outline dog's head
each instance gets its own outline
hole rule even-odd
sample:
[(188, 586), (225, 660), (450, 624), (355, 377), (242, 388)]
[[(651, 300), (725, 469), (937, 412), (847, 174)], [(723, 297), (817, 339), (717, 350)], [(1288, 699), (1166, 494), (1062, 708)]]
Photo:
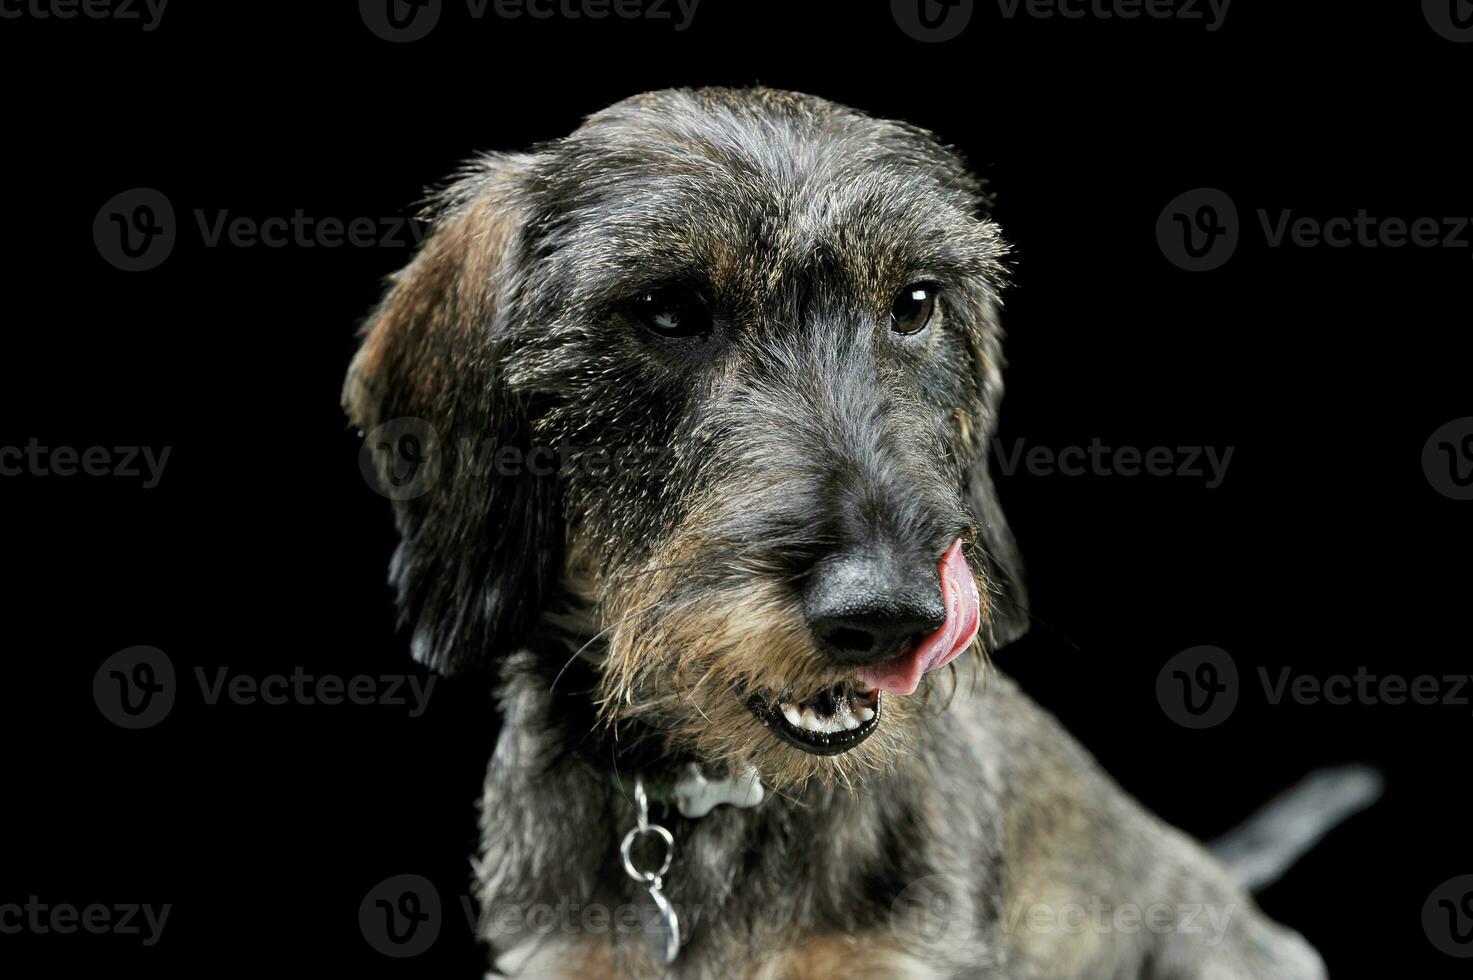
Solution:
[(438, 481), (396, 502), (401, 542), (391, 570), (417, 658), (442, 671), (477, 665), (518, 647), (569, 595), (589, 609), (600, 667), (598, 698), (604, 720), (656, 732), (669, 748), (717, 766), (754, 764), (771, 784), (857, 776), (906, 751), (926, 708), (943, 703), (959, 671), (1025, 628), (1018, 560), (988, 474), (987, 449), (1001, 392), (998, 299), (1006, 250), (963, 163), (927, 133), (806, 96), (763, 90), (678, 90), (633, 97), (591, 117), (575, 134), (525, 153), (479, 159), (444, 193), (431, 237), (371, 317), (344, 391), (349, 415), (366, 431), (414, 422), (439, 440)]

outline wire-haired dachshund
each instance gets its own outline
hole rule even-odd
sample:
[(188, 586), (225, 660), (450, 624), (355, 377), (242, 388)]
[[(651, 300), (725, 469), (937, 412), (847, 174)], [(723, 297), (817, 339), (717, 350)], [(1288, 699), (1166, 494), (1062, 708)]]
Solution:
[[(1000, 310), (1010, 252), (963, 160), (927, 132), (804, 95), (761, 89), (646, 93), (596, 113), (566, 139), (474, 160), (437, 198), (431, 234), (366, 323), (343, 397), (394, 507), (401, 539), (390, 573), (415, 657), (436, 670), (495, 676), (503, 725), (486, 780), (476, 885), (495, 970), (521, 977), (1166, 978), (1312, 980), (1326, 971), (1311, 946), (1258, 911), (1247, 889), (1327, 826), (1373, 792), (1367, 773), (1330, 774), (1271, 810), (1222, 861), (1125, 795), (1074, 740), (985, 659), (1028, 625), (1020, 560), (988, 470), (1002, 384)], [(1230, 866), (1260, 868), (1244, 881)]]

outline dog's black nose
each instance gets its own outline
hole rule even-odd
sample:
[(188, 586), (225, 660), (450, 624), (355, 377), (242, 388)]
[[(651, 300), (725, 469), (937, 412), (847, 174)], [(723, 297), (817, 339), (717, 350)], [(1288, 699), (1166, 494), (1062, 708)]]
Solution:
[(819, 562), (810, 578), (805, 595), (805, 613), (811, 630), (820, 647), (842, 666), (871, 666), (893, 659), (907, 644), (935, 631), (944, 624), (946, 617), (937, 568), (923, 564), (912, 565), (892, 559), (863, 556), (839, 556)]

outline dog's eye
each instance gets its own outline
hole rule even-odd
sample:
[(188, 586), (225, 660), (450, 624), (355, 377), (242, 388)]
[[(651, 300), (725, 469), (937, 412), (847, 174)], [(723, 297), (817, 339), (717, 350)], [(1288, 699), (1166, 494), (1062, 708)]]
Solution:
[(933, 316), (937, 291), (937, 287), (931, 283), (917, 283), (905, 287), (896, 296), (891, 306), (892, 328), (896, 333), (904, 335), (914, 334), (925, 328)]
[(709, 311), (699, 296), (689, 290), (664, 290), (644, 294), (629, 305), (629, 313), (632, 318), (651, 331), (664, 337), (687, 337), (707, 334), (711, 328), (711, 317)]

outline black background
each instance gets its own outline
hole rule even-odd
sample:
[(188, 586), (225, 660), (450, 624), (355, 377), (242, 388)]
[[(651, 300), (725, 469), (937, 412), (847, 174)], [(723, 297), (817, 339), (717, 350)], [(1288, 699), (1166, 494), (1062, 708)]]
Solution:
[[(1436, 951), (1422, 930), (1421, 905), (1437, 884), (1473, 869), (1467, 829), (1468, 706), (1267, 704), (1255, 671), (1438, 673), (1468, 669), (1470, 507), (1432, 489), (1420, 466), (1427, 437), (1469, 410), (1469, 248), (1268, 248), (1256, 214), (1443, 216), (1473, 215), (1466, 179), (1467, 84), (1473, 49), (1438, 37), (1417, 5), (1234, 4), (1216, 32), (1197, 21), (1005, 18), (983, 2), (958, 40), (924, 44), (902, 33), (885, 3), (795, 4), (703, 0), (688, 31), (658, 21), (474, 20), (453, 0), (428, 39), (392, 45), (369, 33), (353, 4), (171, 4), (154, 32), (120, 21), (0, 20), (6, 144), (5, 308), (0, 445), (173, 446), (158, 488), (119, 478), (4, 477), (8, 642), (1, 697), (6, 754), (0, 901), (173, 903), (158, 945), (123, 936), (0, 936), (0, 971), (41, 977), (94, 968), (156, 976), (362, 975), (475, 977), (482, 961), (459, 912), (475, 836), (473, 806), (497, 724), (481, 685), (444, 682), (420, 719), (391, 707), (204, 705), (192, 672), (383, 674), (413, 670), (384, 579), (393, 537), (389, 504), (366, 486), (337, 397), (356, 325), (408, 248), (206, 248), (192, 212), (376, 219), (411, 213), (424, 190), (477, 150), (518, 148), (571, 131), (582, 116), (629, 94), (670, 85), (759, 83), (799, 89), (930, 128), (965, 151), (997, 193), (996, 216), (1018, 249), (1006, 314), (1010, 366), (1001, 437), (1005, 444), (1236, 447), (1220, 488), (1187, 477), (1003, 476), (1000, 491), (1029, 566), (1035, 629), (996, 658), (1152, 810), (1197, 836), (1212, 837), (1314, 766), (1368, 760), (1388, 775), (1385, 801), (1336, 832), (1261, 900), (1324, 951), (1334, 976), (1458, 976), (1467, 966)], [(357, 904), (378, 880), (406, 872), (431, 877), (449, 907), (440, 941), (420, 958), (397, 962), (371, 951), (358, 930)], [(110, 725), (91, 699), (92, 677), (107, 655), (139, 643), (167, 651), (184, 689), (166, 721), (137, 733)], [(1174, 725), (1156, 701), (1155, 677), (1169, 656), (1202, 643), (1230, 650), (1244, 679), (1241, 702), (1229, 721), (1203, 732)], [(138, 186), (161, 189), (177, 211), (179, 242), (159, 269), (129, 274), (106, 263), (92, 239), (93, 216), (112, 195)], [(1157, 215), (1179, 192), (1221, 187), (1238, 205), (1243, 241), (1222, 269), (1190, 274), (1165, 260), (1154, 235)]]

